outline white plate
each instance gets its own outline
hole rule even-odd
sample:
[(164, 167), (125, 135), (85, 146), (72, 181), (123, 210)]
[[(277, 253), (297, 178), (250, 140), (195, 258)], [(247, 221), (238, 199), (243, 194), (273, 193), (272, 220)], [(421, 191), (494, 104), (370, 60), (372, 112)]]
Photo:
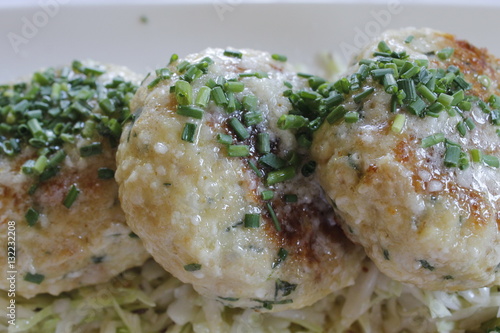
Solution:
[(483, 2), (478, 5), (447, 5), (442, 3), (421, 5), (394, 0), (373, 2), (314, 2), (244, 3), (240, 0), (215, 0), (197, 4), (161, 3), (157, 0), (148, 2), (127, 1), (125, 5), (109, 0), (99, 4), (73, 0), (41, 0), (0, 4), (0, 84), (24, 76), (41, 67), (68, 64), (73, 60), (90, 58), (100, 61), (125, 65), (140, 73), (145, 73), (166, 63), (173, 52), (181, 56), (209, 47), (255, 48), (288, 55), (290, 61), (312, 66), (319, 52), (327, 51), (336, 52), (344, 59), (370, 37), (385, 29), (409, 26), (427, 26), (456, 34), (459, 38), (468, 40), (475, 45), (488, 48), (491, 52), (500, 55), (500, 44), (495, 40), (500, 29), (500, 6)]

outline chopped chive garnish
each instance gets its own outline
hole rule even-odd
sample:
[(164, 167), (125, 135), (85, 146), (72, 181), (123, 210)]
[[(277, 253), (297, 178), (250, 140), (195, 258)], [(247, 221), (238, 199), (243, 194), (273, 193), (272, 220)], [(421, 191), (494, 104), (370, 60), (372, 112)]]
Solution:
[(393, 113), (397, 112), (398, 108), (398, 100), (397, 95), (393, 95), (391, 96), (390, 105), (390, 112)]
[(263, 177), (263, 173), (262, 173), (254, 162), (250, 160), (247, 160), (247, 162), (250, 168), (255, 172), (256, 176), (260, 178)]
[(260, 214), (245, 214), (244, 221), (244, 227), (247, 228), (258, 228), (260, 225)]
[(177, 101), (179, 105), (188, 105), (192, 104), (192, 87), (189, 82), (182, 80), (178, 80), (175, 84), (175, 94)]
[(242, 78), (247, 77), (255, 77), (260, 79), (264, 78), (268, 78), (268, 74), (265, 72), (252, 72), (250, 73), (240, 73), (238, 76)]
[(436, 268), (435, 267), (431, 265), (428, 261), (424, 260), (418, 260), (420, 263), (422, 268), (432, 271)]
[(475, 128), (475, 124), (472, 119), (468, 117), (464, 119), (465, 124), (469, 130), (473, 130)]
[(223, 54), (226, 56), (231, 57), (233, 57), (241, 59), (243, 55), (242, 52), (237, 51), (225, 50)]
[(195, 263), (191, 263), (184, 266), (184, 270), (190, 272), (197, 271), (201, 269), (202, 265), (200, 264)]
[(294, 203), (298, 202), (298, 196), (295, 194), (285, 194), (284, 199), (286, 203)]
[(330, 114), (326, 117), (326, 121), (327, 119), (328, 123), (333, 124), (339, 121), (344, 118), (344, 116), (348, 111), (345, 109), (343, 105), (340, 105), (330, 112)]
[(472, 161), (477, 163), (482, 161), (482, 154), (480, 150), (476, 149), (471, 149), (470, 152), (471, 157)]
[(174, 53), (174, 54), (171, 55), (170, 59), (168, 64), (170, 65), (177, 61), (179, 59), (178, 55)]
[(312, 175), (315, 171), (317, 164), (315, 161), (308, 161), (308, 162), (304, 164), (301, 170), (301, 172), (304, 177), (308, 177)]
[(250, 134), (243, 124), (236, 118), (235, 119), (234, 117), (229, 119), (229, 124), (231, 128), (232, 128), (239, 139), (244, 140), (250, 137)]
[(496, 168), (499, 168), (500, 166), (500, 161), (498, 157), (492, 155), (488, 155), (484, 154), (482, 157), (483, 162), (489, 166)]
[(202, 75), (203, 75), (203, 71), (201, 69), (194, 65), (190, 65), (189, 67), (188, 65), (186, 72), (180, 78), (188, 82), (192, 82), (196, 79)]
[(261, 112), (257, 110), (251, 110), (253, 111), (249, 111), (245, 112), (243, 116), (244, 120), (246, 126), (252, 126), (261, 123), (263, 120), (263, 116)]
[(404, 41), (404, 43), (408, 44), (412, 42), (414, 38), (414, 37), (413, 35), (409, 35)]
[(194, 106), (186, 105), (178, 105), (177, 107), (177, 111), (176, 113), (180, 115), (197, 119), (202, 119), (204, 112), (204, 110), (200, 108)]
[(428, 101), (428, 102), (433, 103), (437, 100), (437, 95), (428, 88), (427, 86), (423, 85), (419, 85), (417, 88), (418, 94), (419, 92), (421, 96)]
[(462, 76), (457, 76), (454, 80), (454, 81), (460, 88), (464, 90), (468, 90), (472, 87), (471, 84), (466, 81), (465, 80)]
[(43, 155), (38, 157), (33, 166), (33, 171), (36, 175), (40, 175), (44, 171), (48, 164), (48, 160), (46, 156)]
[(266, 207), (269, 213), (274, 225), (276, 230), (279, 232), (281, 231), (281, 225), (274, 210), (272, 206), (268, 201), (266, 204)]
[(287, 57), (285, 55), (277, 54), (273, 54), (271, 55), (272, 59), (277, 60), (275, 61), (285, 62), (287, 61)]
[(464, 92), (463, 90), (459, 90), (452, 95), (453, 99), (451, 105), (455, 106), (457, 105), (464, 100), (465, 96)]
[(218, 134), (217, 135), (217, 140), (219, 143), (228, 145), (232, 144), (233, 140), (231, 135), (220, 133)]
[(300, 147), (310, 148), (312, 144), (312, 140), (310, 136), (306, 133), (302, 134), (300, 134), (295, 138), (297, 138), (297, 142)]
[(36, 273), (34, 274), (33, 274), (29, 272), (24, 276), (24, 279), (25, 281), (37, 284), (41, 284), (44, 281), (45, 277), (44, 275)]
[(286, 168), (269, 172), (267, 176), (266, 181), (267, 185), (271, 185), (291, 179), (295, 176), (295, 168), (292, 166)]
[(285, 130), (288, 129), (296, 129), (305, 126), (308, 122), (307, 118), (303, 117), (304, 116), (288, 114), (286, 115), (282, 115), (278, 120), (278, 128)]
[(344, 119), (346, 123), (354, 123), (358, 121), (359, 119), (359, 113), (355, 111), (349, 111), (344, 115)]
[(313, 74), (310, 74), (302, 72), (298, 72), (297, 75), (299, 77), (303, 78), (307, 78), (307, 79), (313, 76)]
[(445, 60), (449, 58), (453, 55), (454, 51), (454, 48), (448, 47), (445, 48), (437, 52), (436, 54), (440, 60)]
[[(316, 91), (318, 91), (320, 87), (321, 86), (326, 83), (326, 80), (321, 77), (317, 76), (313, 76), (308, 79), (308, 83), (311, 88)], [(366, 74), (363, 71), (364, 78), (369, 73), (366, 73)]]
[(226, 95), (227, 97), (227, 104), (225, 107), (225, 109), (227, 113), (231, 113), (235, 111), (237, 106), (237, 102), (233, 92), (229, 91), (228, 90)]
[(438, 102), (436, 102), (434, 103), (428, 107), (428, 114), (429, 112), (431, 113), (438, 114), (440, 112), (445, 109), (444, 105)]
[(403, 114), (398, 113), (395, 117), (393, 123), (391, 127), (391, 131), (395, 133), (401, 133), (406, 121), (406, 116)]
[(495, 125), (498, 126), (500, 126), (500, 109), (493, 109), (495, 110), (491, 110), (490, 118), (490, 122)]
[(344, 99), (343, 95), (341, 94), (335, 93), (331, 93), (330, 95), (321, 101), (322, 106), (324, 106), (326, 110), (327, 109), (338, 106)]
[(485, 113), (490, 113), (491, 111), (490, 107), (482, 100), (480, 100), (479, 99), (478, 104), (481, 110)]
[(226, 91), (230, 91), (235, 93), (242, 92), (244, 89), (244, 84), (243, 82), (235, 81), (227, 81), (224, 85), (224, 87)]
[(194, 140), (197, 126), (196, 124), (187, 122), (184, 126), (181, 136), (181, 140), (192, 143), (196, 140)]
[(378, 79), (383, 79), (387, 74), (394, 75), (394, 69), (392, 68), (376, 68), (378, 69), (374, 69), (370, 72), (374, 79), (380, 80)]
[(75, 186), (77, 185), (73, 184), (70, 189), (65, 198), (63, 201), (63, 205), (67, 208), (69, 209), (72, 206), (80, 192), (80, 190)]
[(377, 47), (380, 52), (391, 53), (391, 50), (385, 41), (381, 40), (378, 44), (378, 46)]
[(81, 157), (89, 157), (95, 155), (101, 154), (102, 152), (102, 144), (99, 142), (94, 142), (96, 143), (88, 144), (90, 145), (80, 147), (79, 151)]
[(111, 169), (103, 167), (98, 169), (98, 178), (101, 179), (113, 179), (114, 177), (115, 171)]
[(443, 85), (442, 86), (438, 88), (442, 88), (448, 85), (456, 78), (456, 74), (453, 72), (448, 72), (438, 81), (438, 85), (439, 84)]
[(210, 100), (211, 90), (209, 87), (205, 86), (204, 86), (200, 88), (197, 94), (195, 101), (195, 105), (201, 107), (205, 108), (208, 104), (209, 100)]
[(486, 88), (489, 88), (491, 85), (491, 79), (486, 75), (479, 75), (477, 78), (480, 84)]
[(446, 93), (441, 93), (438, 97), (437, 102), (438, 102), (445, 106), (451, 106), (453, 101), (453, 96), (445, 94)]
[(424, 101), (421, 98), (417, 97), (415, 101), (411, 102), (408, 106), (408, 110), (413, 114), (418, 115), (416, 116), (421, 116), (423, 111), (426, 107), (426, 105)]
[(435, 134), (428, 136), (422, 139), (421, 146), (424, 148), (430, 147), (437, 144), (445, 141), (445, 138), (443, 133), (435, 133)]
[(304, 90), (300, 90), (302, 91), (298, 91), (297, 94), (298, 96), (305, 100), (309, 100), (313, 101), (318, 99), (321, 98), (319, 94), (318, 93)]
[(461, 148), (458, 146), (450, 144), (446, 144), (446, 147), (444, 159), (444, 165), (447, 167), (456, 167), (460, 164), (459, 163), (461, 152)]
[(270, 190), (265, 190), (261, 192), (262, 201), (263, 200), (267, 200), (265, 201), (273, 199), (274, 195), (274, 191)]
[(157, 77), (153, 80), (147, 85), (148, 89), (151, 89), (155, 87), (163, 80), (165, 80), (161, 77)]
[(219, 296), (218, 298), (224, 301), (235, 302), (239, 300), (239, 298), (231, 297), (223, 297)]
[(356, 73), (361, 79), (365, 79), (369, 74), (370, 73), (369, 66), (365, 64), (361, 64)]
[(223, 90), (220, 86), (215, 86), (211, 91), (211, 96), (216, 105), (220, 106), (224, 106), (228, 104), (228, 100)]
[(250, 150), (249, 146), (245, 145), (229, 145), (227, 148), (228, 156), (231, 157), (242, 157), (249, 156), (250, 154)]
[[(64, 160), (65, 154), (61, 149), (63, 143), (75, 144), (75, 137), (80, 136), (85, 138), (108, 137), (113, 145), (121, 133), (121, 120), (126, 118), (130, 111), (128, 103), (136, 89), (134, 85), (119, 77), (112, 78), (111, 82), (104, 84), (96, 81), (98, 76), (105, 72), (100, 68), (86, 67), (80, 62), (74, 61), (71, 67), (65, 67), (60, 70), (49, 69), (33, 75), (32, 84), (17, 84), (12, 86), (11, 93), (5, 94), (6, 86), (0, 87), (4, 111), (0, 115), (0, 132), (2, 136), (1, 150), (6, 154), (11, 156), (21, 152), (19, 142), (27, 143), (38, 150), (32, 161), (22, 166), (22, 172), (34, 175), (39, 175), (39, 181), (48, 180), (50, 174), (55, 175), (60, 168), (56, 167)], [(90, 155), (97, 151), (89, 147)], [(82, 148), (83, 156), (87, 149)], [(93, 113), (94, 109), (101, 112)]]
[(87, 120), (85, 123), (84, 127), (81, 132), (81, 134), (83, 137), (88, 138), (92, 137), (95, 131), (97, 125), (95, 121), (91, 120)]
[(84, 67), (83, 70), (84, 73), (88, 75), (94, 75), (99, 76), (106, 72), (103, 69), (94, 67)]
[(272, 153), (268, 153), (260, 158), (259, 162), (264, 164), (274, 169), (279, 169), (285, 166), (286, 165), (286, 161), (285, 161), (276, 155)]
[(390, 94), (393, 94), (397, 92), (398, 88), (396, 80), (393, 74), (385, 74), (383, 78), (383, 82), (385, 91)]
[(155, 72), (157, 76), (157, 77), (161, 77), (165, 79), (169, 79), (171, 77), (172, 73), (169, 68), (158, 68), (160, 69), (156, 69)]
[(456, 126), (456, 128), (459, 133), (461, 137), (463, 137), (465, 136), (467, 132), (467, 128), (464, 122), (465, 121), (459, 121)]
[(468, 168), (470, 166), (470, 162), (468, 157), (466, 153), (462, 151), (460, 154), (459, 162), (459, 166), (460, 170), (464, 170)]
[(177, 69), (179, 73), (181, 73), (185, 72), (190, 65), (191, 64), (187, 61), (185, 60), (183, 61), (177, 65)]
[(26, 124), (27, 124), (28, 128), (34, 137), (39, 137), (44, 134), (43, 130), (37, 118), (32, 118), (28, 120)]
[(277, 259), (273, 262), (272, 267), (273, 270), (275, 268), (280, 264), (286, 259), (288, 255), (288, 251), (283, 248), (280, 248), (278, 252), (278, 254)]
[(398, 85), (399, 89), (400, 89), (404, 92), (405, 96), (404, 101), (406, 102), (410, 102), (416, 100), (417, 96), (415, 85), (413, 80), (411, 79), (400, 79), (397, 81)]
[(416, 75), (420, 72), (420, 67), (416, 66), (413, 66), (404, 72), (400, 74), (401, 79), (404, 79), (411, 78)]
[(256, 96), (254, 95), (245, 95), (242, 100), (243, 108), (248, 111), (253, 111), (257, 110), (258, 106), (258, 100)]
[(31, 227), (35, 225), (39, 218), (39, 212), (37, 212), (34, 208), (30, 207), (25, 214), (25, 218), (29, 226)]
[(264, 154), (268, 153), (271, 151), (270, 142), (270, 138), (268, 133), (259, 133), (257, 136), (256, 148), (259, 153)]

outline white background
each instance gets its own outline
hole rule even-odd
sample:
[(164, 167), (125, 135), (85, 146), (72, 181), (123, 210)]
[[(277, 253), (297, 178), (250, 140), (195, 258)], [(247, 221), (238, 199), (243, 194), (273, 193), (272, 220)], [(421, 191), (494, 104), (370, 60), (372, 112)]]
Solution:
[[(127, 66), (142, 74), (166, 64), (172, 53), (177, 53), (181, 56), (210, 47), (254, 48), (287, 55), (291, 61), (305, 65), (312, 69), (317, 65), (318, 54), (325, 52), (335, 53), (343, 60), (347, 59), (346, 49), (357, 48), (370, 37), (382, 30), (410, 26), (421, 27), (425, 26), (452, 33), (480, 47), (486, 47), (495, 54), (500, 55), (500, 44), (497, 37), (500, 30), (500, 1), (486, 0), (425, 0), (411, 1), (395, 0), (373, 1), (293, 1), (191, 0), (187, 1), (75, 0), (0, 0), (0, 83), (8, 82), (43, 67), (67, 64), (73, 60), (90, 58), (103, 62), (111, 62)], [(58, 6), (47, 11), (43, 7), (54, 3)], [(396, 3), (397, 13), (391, 10)]]

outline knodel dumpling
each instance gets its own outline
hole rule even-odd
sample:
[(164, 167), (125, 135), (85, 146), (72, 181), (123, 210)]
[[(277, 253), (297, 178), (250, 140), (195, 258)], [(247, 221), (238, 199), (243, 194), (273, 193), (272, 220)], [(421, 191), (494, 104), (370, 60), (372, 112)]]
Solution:
[[(30, 81), (0, 87), (1, 124), (0, 187), (0, 243), (4, 245), (0, 251), (0, 260), (7, 265), (9, 271), (17, 271), (16, 292), (25, 297), (32, 297), (40, 293), (58, 294), (79, 287), (106, 282), (128, 268), (141, 265), (149, 256), (138, 239), (127, 226), (118, 198), (118, 186), (114, 180), (116, 146), (121, 132), (120, 122), (128, 115), (128, 101), (133, 95), (140, 80), (139, 76), (125, 68), (88, 61), (83, 63), (76, 61), (70, 66), (48, 69), (34, 73)], [(0, 288), (6, 290), (12, 289), (7, 279), (0, 279)], [(13, 225), (16, 233), (10, 233)]]
[(118, 165), (117, 178), (120, 185), (120, 198), (130, 226), (140, 237), (157, 262), (182, 281), (191, 283), (199, 293), (231, 306), (250, 307), (263, 311), (296, 308), (311, 304), (332, 291), (351, 284), (359, 271), (363, 253), (345, 238), (338, 225), (328, 200), (311, 174), (315, 166), (307, 153), (308, 138), (299, 143), (290, 128), (299, 127), (306, 119), (288, 114), (292, 107), (284, 92), (292, 87), (305, 90), (306, 81), (292, 72), (283, 57), (253, 50), (235, 50), (209, 49), (181, 60), (174, 56), (167, 67), (159, 69), (144, 81), (132, 102), (135, 118), (123, 132), (117, 156)]
[(335, 84), (334, 94), (341, 94), (338, 105), (327, 117), (313, 139), (312, 156), (318, 161), (318, 171), (321, 182), (345, 222), (343, 226), (349, 238), (364, 246), (368, 255), (384, 273), (397, 280), (411, 283), (426, 289), (452, 291), (490, 286), (499, 282), (500, 244), (499, 222), (500, 196), (500, 102), (498, 80), (499, 60), (488, 53), (450, 35), (427, 29), (406, 29), (386, 32), (363, 50), (348, 73)]

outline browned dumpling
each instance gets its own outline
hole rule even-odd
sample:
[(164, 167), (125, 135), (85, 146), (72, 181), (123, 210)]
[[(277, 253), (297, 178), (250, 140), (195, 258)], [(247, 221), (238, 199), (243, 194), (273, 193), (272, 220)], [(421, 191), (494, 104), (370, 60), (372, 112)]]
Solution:
[(135, 119), (123, 132), (117, 156), (118, 165), (117, 178), (120, 185), (120, 198), (130, 226), (141, 238), (154, 259), (175, 276), (191, 284), (201, 294), (233, 306), (275, 311), (307, 306), (333, 291), (353, 283), (365, 254), (346, 239), (336, 222), (331, 205), (316, 181), (302, 175), (300, 170), (309, 160), (305, 150), (301, 150), (293, 133), (278, 127), (278, 120), (291, 109), (291, 104), (283, 94), (287, 88), (284, 84), (305, 88), (305, 80), (297, 77), (286, 63), (272, 58), (270, 54), (253, 50), (227, 51), (220, 49), (210, 49), (171, 63), (166, 69), (159, 69), (139, 89), (132, 103)]
[[(31, 81), (0, 88), (0, 100), (6, 113), (2, 113), (2, 147), (0, 158), (0, 233), (1, 244), (0, 258), (16, 276), (16, 293), (27, 298), (40, 293), (58, 294), (78, 287), (105, 282), (130, 267), (141, 265), (149, 256), (138, 239), (127, 226), (118, 198), (118, 187), (112, 176), (116, 168), (115, 155), (120, 129), (118, 122), (128, 107), (128, 99), (132, 96), (139, 81), (137, 75), (122, 67), (101, 65), (91, 62), (81, 63), (75, 62), (72, 67), (49, 69), (36, 73)], [(9, 290), (11, 280), (0, 279), (0, 289)]]
[(428, 29), (405, 29), (386, 32), (362, 51), (346, 77), (352, 78), (351, 74), (367, 71), (359, 89), (347, 95), (342, 104), (344, 112), (352, 111), (344, 121), (342, 117), (328, 117), (314, 137), (312, 154), (318, 163), (319, 178), (344, 221), (343, 227), (350, 238), (364, 247), (368, 255), (384, 273), (396, 280), (412, 283), (426, 289), (453, 291), (494, 285), (499, 282), (500, 244), (499, 222), (500, 196), (500, 172), (498, 161), (500, 156), (499, 117), (500, 100), (498, 84), (500, 61), (488, 53), (450, 35)]

